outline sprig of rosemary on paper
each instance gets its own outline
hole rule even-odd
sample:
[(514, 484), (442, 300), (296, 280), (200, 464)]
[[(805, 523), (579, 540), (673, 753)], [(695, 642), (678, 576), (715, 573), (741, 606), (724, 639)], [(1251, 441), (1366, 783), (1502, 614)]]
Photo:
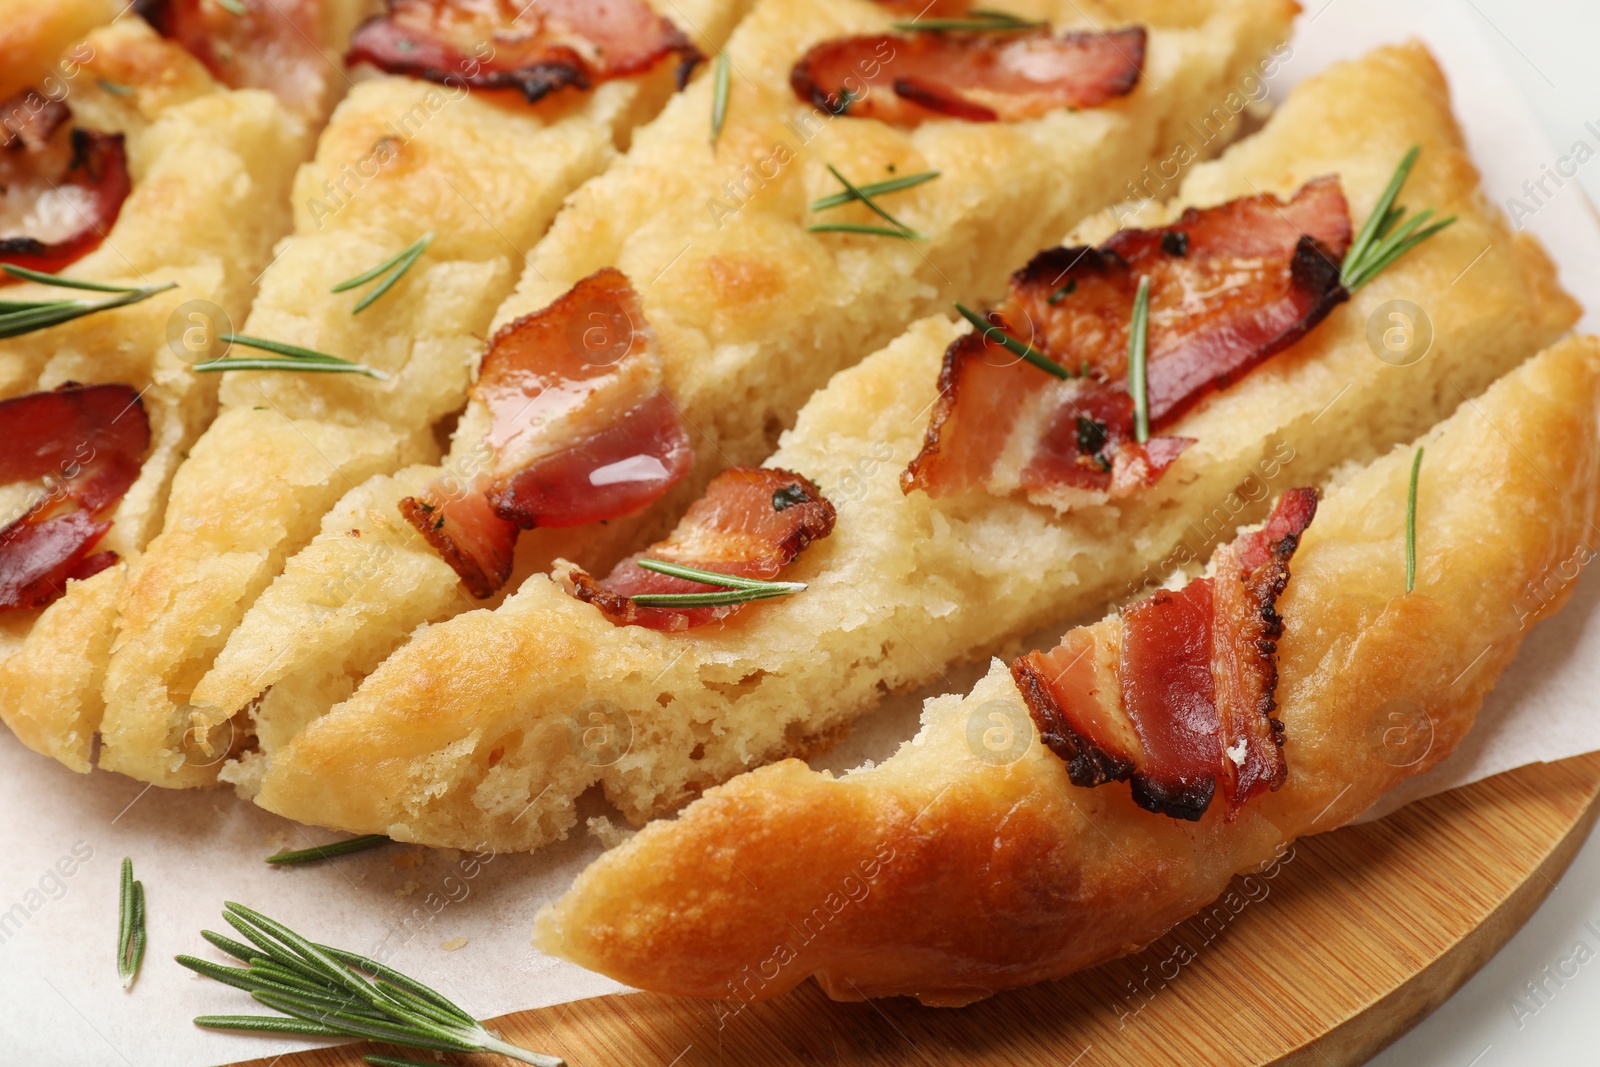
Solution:
[(707, 571), (652, 559), (641, 559), (636, 563), (641, 569), (721, 588), (723, 592), (662, 594), (637, 594), (630, 598), (636, 606), (643, 607), (682, 609), (729, 606), (782, 597), (803, 591), (808, 587), (805, 583), (764, 581)]
[[(828, 203), (829, 208), (853, 201), (860, 201), (876, 214), (890, 224), (891, 228), (849, 223), (820, 223), (807, 226), (807, 231), (815, 233), (830, 232), (844, 232), (903, 238), (909, 240), (926, 240), (925, 236), (907, 226), (879, 205), (873, 198), (874, 194), (869, 188), (858, 187), (845, 178), (840, 171), (831, 164), (827, 164), (827, 169), (845, 187), (845, 193), (836, 195), (845, 198), (835, 203)], [(902, 184), (894, 188), (905, 188), (910, 186)], [(817, 210), (815, 203), (811, 209)]]
[(1405, 221), (1406, 209), (1394, 205), (1420, 154), (1421, 145), (1414, 145), (1404, 156), (1366, 222), (1353, 241), (1341, 267), (1341, 283), (1352, 293), (1366, 284), (1394, 262), (1425, 241), (1454, 223), (1457, 217), (1452, 216), (1423, 228), (1436, 212), (1430, 208)]
[(180, 966), (250, 993), (254, 999), (282, 1015), (200, 1016), (193, 1021), (203, 1028), (245, 1032), (365, 1038), (417, 1049), (450, 1052), (491, 1052), (537, 1067), (564, 1067), (564, 1060), (513, 1046), (490, 1033), (469, 1014), (436, 991), (386, 965), (345, 950), (311, 942), (280, 923), (248, 907), (232, 902), (225, 904), (224, 919), (250, 943), (246, 945), (210, 931), (202, 932), (207, 941), (247, 966), (230, 967), (189, 956), (175, 957)]
[(411, 245), (371, 270), (333, 286), (330, 292), (339, 293), (370, 283), (387, 274), (383, 281), (360, 300), (352, 309), (352, 314), (359, 314), (387, 293), (409, 270), (424, 253), (435, 239), (434, 231), (429, 231)]
[(179, 286), (177, 282), (141, 287), (118, 286), (62, 277), (5, 263), (3, 270), (12, 277), (58, 288), (118, 294), (110, 299), (97, 302), (73, 300), (47, 301), (0, 301), (0, 339), (12, 338), (56, 326), (98, 312), (132, 305)]
[(1424, 451), (1423, 447), (1418, 447), (1415, 453), (1410, 478), (1406, 526), (1406, 593), (1412, 593), (1415, 588), (1416, 566), (1416, 536), (1417, 502), (1419, 480)]
[(965, 18), (938, 18), (922, 20), (898, 21), (890, 24), (893, 29), (904, 32), (1012, 32), (1032, 29), (1047, 25), (1044, 21), (1025, 19), (1010, 13), (993, 9), (973, 8)]
[(300, 850), (280, 852), (266, 858), (265, 862), (276, 865), (290, 865), (317, 861), (367, 850), (389, 842), (390, 838), (384, 835), (373, 834), (360, 836), (322, 846), (316, 846)]
[(224, 332), (219, 338), (225, 343), (274, 353), (285, 358), (276, 359), (255, 357), (231, 358), (227, 356), (193, 365), (192, 370), (203, 373), (246, 370), (360, 374), (377, 380), (388, 380), (390, 376), (386, 372), (324, 353), (278, 341)]
[(1133, 307), (1129, 338), (1129, 388), (1134, 404), (1136, 442), (1143, 444), (1149, 440), (1150, 434), (1147, 369), (1150, 277), (1141, 276)]
[(133, 865), (130, 857), (124, 857), (121, 868), (119, 930), (117, 964), (123, 990), (129, 989), (137, 978), (144, 957), (146, 944), (145, 899), (143, 883), (133, 878)]

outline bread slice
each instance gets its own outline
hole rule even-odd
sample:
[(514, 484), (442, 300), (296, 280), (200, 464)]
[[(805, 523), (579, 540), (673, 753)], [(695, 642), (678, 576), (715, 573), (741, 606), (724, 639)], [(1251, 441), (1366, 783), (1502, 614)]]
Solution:
[[(601, 266), (619, 266), (638, 288), (663, 356), (667, 386), (698, 439), (696, 472), (657, 507), (638, 517), (572, 530), (531, 532), (520, 543), (517, 577), (544, 571), (558, 555), (599, 568), (669, 525), (716, 471), (731, 463), (759, 463), (814, 389), (950, 299), (974, 301), (999, 292), (1011, 267), (1087, 215), (1124, 195), (1129, 179), (1186, 147), (1174, 167), (1226, 141), (1246, 97), (1212, 117), (1213, 102), (1259, 89), (1296, 8), (1283, 0), (1155, 6), (1123, 0), (1035, 2), (1026, 11), (1067, 25), (1149, 23), (1148, 61), (1140, 87), (1112, 106), (1012, 123), (931, 122), (910, 130), (862, 119), (830, 118), (796, 100), (789, 84), (790, 69), (811, 42), (885, 27), (897, 14), (868, 0), (763, 0), (740, 27), (727, 48), (734, 72), (727, 121), (714, 147), (708, 139), (713, 86), (701, 78), (640, 133), (627, 156), (579, 192), (534, 252), (516, 295), (496, 316), (500, 324), (544, 307)], [(219, 717), (251, 704), (264, 755), (350, 694), (365, 676), (419, 627), (472, 609), (453, 572), (399, 517), (397, 505), (442, 472), (431, 466), (406, 471), (351, 492), (325, 520), (323, 531), (243, 621), (192, 699)], [(860, 204), (820, 217), (806, 205), (839, 189), (828, 163), (861, 182), (937, 169), (941, 177), (885, 200), (906, 223), (929, 235), (919, 243), (805, 230), (810, 221), (872, 219)], [(480, 431), (464, 422), (442, 470), (463, 480), (482, 464)], [(229, 775), (249, 792), (263, 765), (260, 755)]]
[[(595, 784), (636, 824), (757, 763), (806, 751), (893, 691), (938, 681), (945, 667), (1164, 579), (1172, 567), (1206, 558), (1211, 543), (1264, 514), (1268, 497), (1290, 484), (1318, 481), (1343, 461), (1368, 459), (1427, 428), (1571, 326), (1578, 309), (1557, 287), (1552, 266), (1534, 243), (1514, 236), (1483, 196), (1452, 117), (1443, 76), (1424, 48), (1414, 45), (1381, 49), (1301, 84), (1263, 131), (1195, 170), (1165, 214), (1263, 191), (1286, 194), (1317, 174), (1339, 174), (1359, 224), (1411, 144), (1423, 146), (1405, 201), (1459, 217), (1456, 224), (1391, 267), (1295, 346), (1197, 407), (1168, 432), (1198, 440), (1158, 485), (1128, 500), (1060, 515), (1017, 498), (904, 496), (897, 477), (920, 448), (945, 346), (961, 332), (944, 319), (925, 320), (858, 367), (840, 374), (809, 403), (769, 464), (810, 476), (839, 509), (836, 528), (784, 573), (810, 586), (803, 594), (754, 606), (724, 626), (675, 635), (614, 625), (540, 576), (493, 612), (475, 612), (424, 630), (369, 677), (355, 695), (274, 754), (257, 801), (291, 818), (441, 845), (526, 849), (563, 836), (575, 819), (574, 799)], [(1391, 367), (1368, 346), (1369, 321), (1397, 296), (1419, 303), (1433, 319), (1433, 348), (1419, 363)], [(596, 716), (630, 743), (599, 760), (579, 743)]]
[[(930, 699), (918, 734), (882, 765), (833, 778), (791, 760), (744, 775), (600, 858), (536, 921), (536, 946), (643, 989), (749, 1002), (776, 996), (812, 975), (836, 999), (908, 994), (930, 1004), (959, 1004), (1135, 952), (1221, 894), (1233, 874), (1270, 862), (1290, 840), (1347, 823), (1398, 783), (1447, 757), (1471, 727), (1481, 703), (1535, 621), (1557, 610), (1572, 590), (1570, 581), (1526, 619), (1520, 606), (1527, 584), (1594, 552), (1600, 489), (1600, 343), (1585, 337), (1561, 343), (1518, 369), (1418, 442), (1426, 447), (1417, 508), (1416, 592), (1405, 593), (1405, 531), (1412, 450), (1400, 449), (1334, 480), (1290, 565), (1278, 659), (1280, 716), (1286, 730), (1287, 782), (1228, 820), (1219, 803), (1198, 823), (1181, 822), (1137, 807), (1126, 784), (1085, 790), (1070, 783), (1066, 765), (1039, 742), (1010, 673), (998, 662), (969, 695)], [(981, 743), (992, 717), (1019, 725), (1026, 744), (1009, 763)], [(1396, 748), (1385, 741), (1395, 707), (1419, 726), (1415, 744)]]
[[(138, 389), (152, 429), (152, 443), (137, 480), (112, 514), (113, 526), (101, 546), (133, 560), (158, 531), (174, 472), (215, 411), (216, 381), (194, 374), (168, 342), (168, 328), (181, 307), (192, 300), (242, 319), (254, 293), (254, 282), (289, 223), (288, 194), (295, 166), (310, 148), (305, 123), (262, 90), (231, 91), (221, 88), (185, 50), (156, 36), (140, 19), (128, 18), (92, 32), (53, 64), (77, 120), (87, 128), (123, 133), (135, 183), (103, 245), (65, 270), (72, 277), (119, 284), (180, 283), (178, 288), (134, 305), (0, 342), (0, 397), (51, 389), (65, 382), (120, 382)], [(99, 688), (109, 650), (115, 597), (125, 571), (120, 565), (84, 583), (69, 583), (67, 595), (46, 609), (0, 615), (0, 714), (25, 743), (85, 772), (101, 709)], [(26, 284), (6, 287), (6, 299), (59, 299), (61, 290)], [(61, 13), (84, 10), (83, 5), (64, 5)]]
[[(459, 409), (493, 311), (511, 291), (530, 249), (574, 188), (605, 167), (635, 125), (654, 113), (675, 89), (670, 62), (634, 79), (612, 81), (535, 106), (405, 77), (374, 77), (359, 84), (340, 105), (293, 189), (294, 233), (280, 248), (241, 332), (339, 355), (390, 373), (384, 383), (356, 376), (230, 371), (221, 389), (223, 415), (189, 453), (183, 507), (169, 509), (164, 530), (130, 574), (119, 608), (115, 650), (106, 674), (101, 766), (174, 788), (209, 784), (228, 748), (246, 738), (225, 725), (238, 708), (192, 712), (190, 693), (254, 599), (317, 531), (320, 518), (344, 493), (376, 475), (437, 457), (434, 425)], [(331, 293), (331, 287), (388, 259), (431, 230), (437, 236), (427, 252), (385, 297), (357, 316), (351, 312), (361, 292)], [(714, 48), (745, 6), (742, 0), (682, 0), (661, 8), (713, 37), (702, 45)], [(270, 439), (301, 442), (270, 461), (263, 453), (262, 424), (271, 424)]]

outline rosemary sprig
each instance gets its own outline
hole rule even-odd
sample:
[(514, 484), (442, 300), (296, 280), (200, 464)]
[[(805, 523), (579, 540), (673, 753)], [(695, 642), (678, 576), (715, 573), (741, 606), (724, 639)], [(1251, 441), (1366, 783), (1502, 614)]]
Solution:
[[(880, 196), (914, 187), (940, 177), (942, 172), (933, 170), (856, 187), (859, 193), (869, 196)], [(855, 193), (844, 192), (818, 199), (809, 205), (810, 211), (817, 212), (855, 202), (858, 198)]]
[(1457, 217), (1452, 216), (1424, 228), (1435, 212), (1430, 208), (1403, 222), (1407, 210), (1394, 204), (1420, 154), (1421, 145), (1414, 145), (1402, 159), (1363, 227), (1352, 242), (1341, 269), (1341, 282), (1352, 293), (1369, 282), (1390, 265), (1426, 240), (1453, 224)]
[(675, 609), (728, 606), (781, 597), (804, 591), (807, 587), (806, 583), (765, 581), (712, 572), (651, 559), (640, 559), (636, 565), (645, 570), (721, 588), (726, 591), (713, 593), (639, 594), (630, 598), (637, 606)]
[(1014, 337), (1000, 327), (990, 323), (984, 317), (957, 301), (955, 306), (959, 313), (977, 329), (984, 333), (986, 340), (995, 342), (1028, 362), (1054, 376), (1065, 380), (1084, 375), (1073, 373), (1030, 345)]
[(30, 302), (0, 301), (0, 339), (10, 338), (53, 327), (98, 312), (131, 305), (177, 287), (178, 283), (172, 282), (156, 286), (136, 287), (120, 286), (62, 277), (4, 263), (0, 268), (13, 277), (53, 287), (116, 294), (110, 299), (93, 303), (73, 300)]
[(1129, 342), (1129, 385), (1134, 403), (1136, 441), (1143, 445), (1150, 437), (1147, 368), (1150, 278), (1146, 275), (1141, 277), (1133, 308)]
[(1028, 20), (1007, 12), (991, 9), (973, 8), (967, 18), (941, 18), (891, 22), (892, 29), (904, 32), (1011, 32), (1037, 28), (1047, 23), (1036, 20)]
[(134, 879), (131, 857), (125, 857), (122, 862), (121, 871), (119, 931), (117, 963), (122, 986), (126, 990), (132, 986), (140, 970), (146, 947), (145, 900), (142, 882)]
[(336, 293), (341, 293), (373, 281), (387, 274), (388, 276), (353, 307), (352, 314), (359, 314), (387, 293), (424, 253), (435, 239), (434, 231), (429, 231), (411, 245), (371, 270), (336, 285), (329, 291)]
[(217, 4), (236, 16), (243, 16), (249, 13), (242, 0), (216, 0)]
[(1418, 447), (1415, 453), (1410, 477), (1406, 529), (1406, 593), (1412, 593), (1415, 588), (1416, 560), (1416, 525), (1418, 486), (1424, 451), (1423, 447)]
[(725, 51), (715, 58), (713, 69), (713, 99), (711, 121), (711, 143), (715, 144), (719, 138), (726, 120), (731, 78), (731, 65)]
[(232, 901), (225, 905), (224, 918), (259, 948), (258, 952), (207, 930), (201, 935), (233, 956), (244, 952), (246, 967), (227, 967), (185, 955), (176, 958), (179, 965), (250, 993), (255, 1000), (282, 1013), (276, 1016), (242, 1015), (197, 1017), (195, 1023), (203, 1028), (307, 1036), (344, 1036), (383, 1041), (409, 1048), (450, 1052), (491, 1052), (537, 1067), (564, 1067), (564, 1060), (513, 1046), (490, 1033), (468, 1013), (432, 989), (377, 962), (346, 951), (311, 942), (273, 919)]
[(342, 841), (295, 851), (285, 851), (267, 857), (265, 862), (278, 865), (296, 864), (321, 860), (367, 850), (389, 842), (390, 838), (384, 835), (363, 835)]
[(926, 240), (925, 236), (905, 225), (876, 203), (870, 193), (856, 186), (843, 176), (841, 172), (831, 164), (827, 164), (827, 169), (845, 188), (845, 196), (852, 200), (859, 200), (895, 229), (889, 230), (877, 227), (860, 226), (849, 224), (816, 224), (807, 227), (808, 232), (851, 232), (900, 237), (910, 240)]
[(379, 380), (389, 380), (389, 375), (385, 372), (324, 353), (277, 341), (224, 332), (219, 338), (226, 343), (271, 352), (287, 358), (273, 359), (252, 357), (234, 358), (224, 357), (193, 365), (191, 369), (197, 372), (218, 372), (242, 370), (289, 371), (320, 373), (347, 373), (360, 374)]

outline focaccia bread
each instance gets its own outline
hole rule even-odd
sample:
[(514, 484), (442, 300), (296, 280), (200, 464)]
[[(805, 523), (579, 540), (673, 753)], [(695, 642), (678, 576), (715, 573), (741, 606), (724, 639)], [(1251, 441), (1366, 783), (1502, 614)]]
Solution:
[[(295, 230), (261, 280), (261, 293), (239, 333), (337, 355), (388, 375), (380, 381), (356, 375), (229, 371), (222, 388), (222, 414), (191, 451), (162, 534), (133, 570), (120, 599), (114, 652), (106, 674), (101, 766), (173, 788), (211, 784), (225, 754), (246, 743), (249, 723), (229, 723), (239, 708), (193, 708), (189, 697), (239, 620), (342, 495), (371, 477), (437, 457), (437, 425), (458, 411), (494, 310), (511, 291), (523, 260), (572, 190), (605, 166), (636, 124), (654, 113), (675, 89), (673, 65), (665, 62), (636, 77), (607, 81), (589, 91), (538, 102), (405, 76), (373, 77), (351, 90), (319, 140), (316, 158), (299, 173), (292, 198)], [(362, 292), (332, 292), (334, 287), (404, 250), (431, 232), (434, 240), (395, 287), (369, 308), (353, 313)], [(676, 5), (676, 16), (720, 41), (745, 7), (739, 0), (700, 0)]]
[[(832, 778), (791, 760), (741, 776), (598, 859), (536, 922), (536, 945), (638, 988), (749, 1002), (777, 996), (812, 974), (836, 1000), (904, 994), (931, 1004), (960, 1004), (1136, 951), (1222, 893), (1232, 875), (1273, 858), (1286, 841), (1347, 823), (1399, 782), (1444, 760), (1471, 727), (1481, 703), (1535, 621), (1557, 611), (1573, 588), (1565, 582), (1528, 615), (1524, 589), (1593, 549), (1600, 492), (1600, 344), (1587, 337), (1562, 343), (1521, 367), (1419, 441), (1426, 450), (1416, 503), (1416, 591), (1406, 592), (1406, 520), (1413, 451), (1407, 447), (1334, 479), (1292, 559), (1287, 590), (1277, 604), (1286, 629), (1278, 644), (1278, 700), (1288, 772), (1283, 788), (1245, 805), (1231, 821), (1218, 804), (1199, 822), (1178, 821), (1137, 807), (1127, 786), (1075, 787), (1065, 764), (1039, 741), (1011, 675), (1000, 663), (967, 695), (929, 700), (920, 732), (883, 764)], [(1431, 736), (1431, 745), (1385, 747), (1396, 706)], [(992, 746), (979, 740), (993, 718), (1019, 725), (1021, 744)]]
[[(1166, 215), (1262, 190), (1284, 195), (1321, 174), (1339, 175), (1359, 225), (1410, 145), (1423, 146), (1404, 198), (1459, 220), (1399, 261), (1287, 351), (1197, 406), (1173, 431), (1198, 440), (1158, 484), (1129, 499), (1060, 514), (1017, 497), (905, 495), (899, 475), (917, 451), (938, 393), (941, 353), (962, 332), (944, 320), (927, 320), (817, 393), (768, 465), (808, 476), (838, 508), (833, 534), (809, 548), (784, 577), (808, 584), (805, 593), (755, 606), (722, 625), (672, 635), (614, 623), (546, 578), (534, 578), (495, 612), (475, 612), (423, 631), (373, 673), (352, 697), (272, 756), (258, 802), (292, 818), (454, 847), (530, 848), (560, 837), (575, 823), (575, 798), (595, 784), (637, 824), (758, 763), (809, 751), (892, 691), (938, 681), (946, 664), (997, 650), (1041, 626), (1095, 611), (1188, 559), (1204, 559), (1214, 541), (1262, 515), (1271, 494), (1420, 433), (1569, 327), (1577, 312), (1534, 243), (1516, 238), (1482, 197), (1435, 64), (1421, 46), (1404, 46), (1339, 65), (1299, 86), (1264, 130), (1193, 173)], [(1368, 346), (1368, 319), (1397, 295), (1427, 306), (1433, 321), (1433, 349), (1419, 362), (1391, 367)], [(576, 742), (592, 724), (622, 738), (609, 753), (591, 754)]]
[[(1017, 261), (1130, 190), (1129, 180), (1186, 145), (1175, 167), (1218, 149), (1231, 135), (1247, 95), (1260, 95), (1295, 8), (1282, 0), (1187, 5), (1041, 0), (1020, 9), (1066, 28), (1146, 25), (1150, 36), (1140, 82), (1129, 95), (1100, 106), (1000, 124), (938, 119), (909, 129), (849, 115), (833, 117), (795, 98), (790, 73), (810, 44), (851, 33), (882, 30), (905, 13), (871, 0), (763, 0), (740, 26), (726, 51), (733, 71), (725, 125), (711, 144), (712, 78), (701, 78), (637, 136), (627, 156), (581, 189), (532, 254), (517, 294), (496, 315), (498, 328), (545, 307), (597, 269), (619, 267), (639, 292), (644, 318), (658, 340), (664, 382), (695, 443), (694, 471), (652, 509), (604, 523), (524, 533), (506, 593), (562, 555), (600, 568), (666, 528), (720, 468), (762, 460), (812, 391), (928, 312), (994, 294)], [(273, 751), (354, 691), (371, 671), (418, 629), (477, 607), (439, 553), (400, 518), (399, 503), (443, 476), (465, 481), (483, 464), (483, 428), (468, 409), (442, 466), (410, 469), (356, 488), (324, 519), (322, 532), (257, 602), (192, 695), (210, 718), (250, 707), (261, 746), (226, 775), (250, 793)], [(807, 231), (809, 224), (875, 219), (861, 204), (817, 213), (807, 205), (841, 189), (828, 164), (860, 183), (937, 170), (938, 178), (883, 199), (924, 241)]]
[[(169, 325), (186, 302), (242, 319), (254, 294), (254, 282), (289, 223), (288, 193), (295, 166), (310, 145), (304, 121), (261, 90), (230, 91), (218, 85), (188, 53), (131, 16), (94, 32), (68, 49), (52, 68), (77, 124), (123, 137), (132, 187), (101, 245), (63, 270), (67, 277), (121, 285), (178, 285), (129, 307), (101, 312), (0, 342), (0, 397), (15, 397), (72, 383), (121, 383), (137, 394), (150, 425), (150, 443), (136, 479), (110, 514), (111, 528), (97, 548), (115, 552), (124, 561), (84, 582), (68, 582), (65, 596), (47, 607), (7, 612), (0, 616), (0, 714), (24, 742), (84, 772), (101, 712), (100, 683), (109, 651), (115, 599), (127, 565), (159, 530), (174, 472), (215, 411), (216, 382), (192, 372), (182, 350), (169, 345)], [(27, 282), (5, 286), (6, 300), (60, 300), (63, 290)]]

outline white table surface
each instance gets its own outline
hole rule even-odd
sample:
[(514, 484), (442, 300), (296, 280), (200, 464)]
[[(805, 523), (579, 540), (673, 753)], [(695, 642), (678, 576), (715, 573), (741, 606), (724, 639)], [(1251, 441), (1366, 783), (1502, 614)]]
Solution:
[[(1498, 1067), (1527, 1064), (1556, 1065), (1600, 1063), (1600, 835), (1594, 835), (1531, 921), (1447, 1003), (1375, 1060), (1372, 1067)], [(1600, 150), (1600, 3), (1595, 0), (1459, 0), (1463, 18), (1476, 20), (1540, 117), (1553, 144), (1564, 154), (1580, 139)], [(1592, 201), (1600, 205), (1600, 157), (1581, 168), (1577, 177)], [(1530, 982), (1546, 989), (1535, 1001), (1525, 987)], [(1302, 0), (1310, 13), (1328, 0)], [(1579, 294), (1586, 305), (1594, 306), (1600, 294)]]

